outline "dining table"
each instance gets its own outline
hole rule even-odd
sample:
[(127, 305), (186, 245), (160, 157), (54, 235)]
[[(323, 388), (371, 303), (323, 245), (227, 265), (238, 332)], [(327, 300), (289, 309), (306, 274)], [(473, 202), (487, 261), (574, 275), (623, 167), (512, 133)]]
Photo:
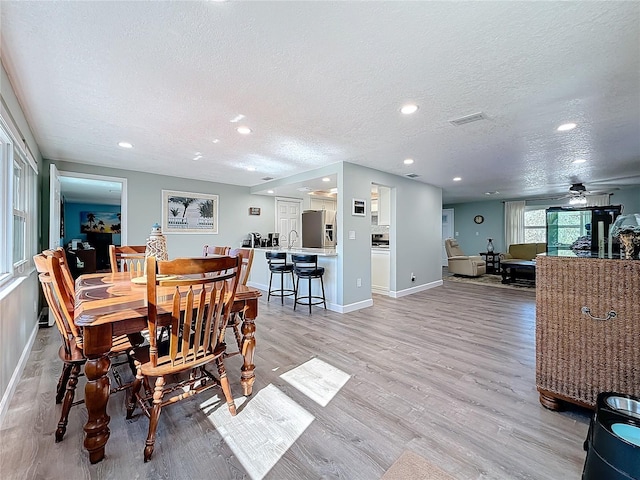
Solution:
[[(130, 272), (83, 274), (76, 279), (74, 322), (83, 329), (83, 350), (86, 358), (85, 371), (87, 382), (85, 388), (85, 403), (89, 417), (84, 427), (85, 435), (84, 446), (88, 452), (91, 463), (97, 463), (104, 458), (106, 445), (110, 436), (107, 408), (110, 392), (110, 380), (108, 375), (111, 364), (109, 357), (113, 337), (119, 335), (138, 335), (147, 328), (147, 312), (146, 283), (142, 277), (132, 277)], [(231, 312), (243, 312), (241, 329), (243, 362), (240, 379), (244, 395), (251, 395), (254, 381), (255, 321), (258, 314), (258, 299), (261, 295), (260, 289), (238, 284)], [(158, 310), (159, 315), (169, 315), (171, 304), (164, 310), (160, 304)]]

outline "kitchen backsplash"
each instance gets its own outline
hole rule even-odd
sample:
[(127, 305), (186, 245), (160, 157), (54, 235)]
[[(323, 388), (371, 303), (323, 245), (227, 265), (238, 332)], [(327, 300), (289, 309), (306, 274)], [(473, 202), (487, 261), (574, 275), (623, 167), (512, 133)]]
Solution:
[(389, 232), (389, 226), (387, 225), (371, 225), (371, 233), (374, 234), (388, 234)]

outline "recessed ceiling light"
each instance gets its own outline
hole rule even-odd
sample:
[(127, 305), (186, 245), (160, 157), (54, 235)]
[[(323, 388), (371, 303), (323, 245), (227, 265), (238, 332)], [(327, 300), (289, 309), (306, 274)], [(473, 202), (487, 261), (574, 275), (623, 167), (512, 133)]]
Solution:
[(572, 162), (574, 164), (581, 164), (586, 162), (586, 159), (577, 159)]
[(203, 156), (201, 155), (198, 155), (194, 156), (193, 160), (196, 161), (197, 161), (203, 158)]
[(460, 177), (454, 177), (453, 180), (455, 182), (461, 181), (463, 179)]
[(558, 127), (557, 126), (557, 131), (561, 131), (561, 132), (573, 130), (577, 125), (574, 123), (565, 123), (567, 124), (563, 124)]
[(489, 195), (488, 196), (492, 195), (496, 195), (500, 193), (501, 192), (495, 191), (493, 192), (485, 192), (485, 195)]
[(248, 169), (246, 170), (251, 171), (255, 171), (256, 169), (256, 167), (250, 166), (246, 168)]
[(272, 194), (275, 192), (272, 190), (268, 190), (267, 193)]
[(125, 148), (129, 149), (134, 147), (133, 146), (131, 143), (127, 142), (119, 142), (118, 144), (121, 148)]
[(214, 139), (213, 138), (212, 143), (216, 144), (220, 142), (220, 140), (218, 139)]
[(252, 131), (249, 127), (243, 126), (241, 126), (237, 128), (237, 132), (244, 135), (250, 134)]
[(418, 109), (418, 106), (414, 104), (406, 104), (401, 107), (400, 111), (404, 114), (411, 114), (415, 113)]
[(236, 123), (245, 118), (245, 116), (241, 114), (239, 114), (231, 120), (229, 121), (232, 123)]
[(328, 177), (326, 177), (322, 178), (323, 183), (324, 182), (328, 182), (332, 180)]
[(406, 159), (402, 162), (406, 165), (410, 165), (414, 163), (414, 160), (410, 158)]

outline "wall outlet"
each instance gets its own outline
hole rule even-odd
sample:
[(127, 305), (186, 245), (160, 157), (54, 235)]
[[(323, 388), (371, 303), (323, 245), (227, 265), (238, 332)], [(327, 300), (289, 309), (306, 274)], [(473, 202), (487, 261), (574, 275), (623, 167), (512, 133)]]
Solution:
[(413, 272), (411, 274), (411, 281), (414, 282), (415, 282), (416, 278)]
[(362, 285), (362, 280), (361, 278), (357, 278), (356, 282), (356, 286), (359, 287), (363, 286)]

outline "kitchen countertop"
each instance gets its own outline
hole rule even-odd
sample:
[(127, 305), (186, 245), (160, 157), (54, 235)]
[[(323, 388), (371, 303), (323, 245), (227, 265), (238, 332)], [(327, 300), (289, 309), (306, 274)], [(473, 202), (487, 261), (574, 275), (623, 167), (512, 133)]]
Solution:
[(336, 248), (304, 248), (296, 247), (289, 249), (286, 247), (261, 247), (259, 248), (255, 248), (256, 251), (284, 252), (292, 254), (306, 254), (317, 255), (320, 257), (337, 257)]

